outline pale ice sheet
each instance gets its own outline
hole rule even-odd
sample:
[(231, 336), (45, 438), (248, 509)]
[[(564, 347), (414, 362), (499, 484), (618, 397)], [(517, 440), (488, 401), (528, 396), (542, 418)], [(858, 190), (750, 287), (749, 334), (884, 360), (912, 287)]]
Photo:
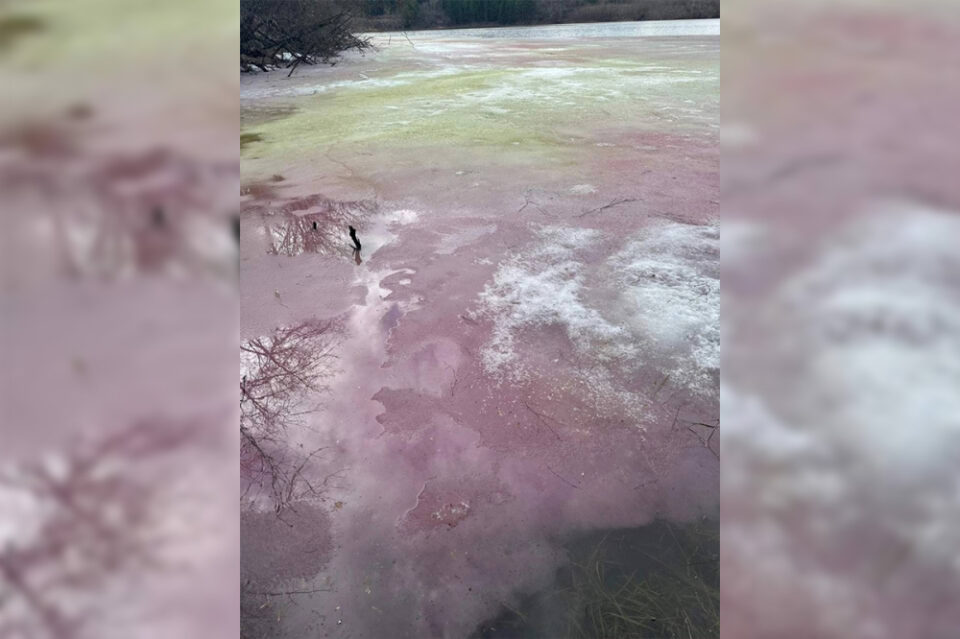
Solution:
[[(522, 357), (518, 352), (521, 332), (532, 327), (561, 326), (576, 350), (606, 364), (633, 368), (653, 358), (670, 363), (667, 372), (675, 383), (708, 397), (716, 394), (714, 377), (719, 367), (719, 311), (718, 232), (714, 226), (697, 226), (657, 221), (605, 262), (600, 271), (587, 265), (583, 253), (602, 239), (597, 230), (565, 227), (544, 227), (537, 230), (535, 243), (501, 265), (481, 294), (479, 313), (494, 320), (492, 337), (481, 353), (486, 372), (515, 379), (526, 377)], [(612, 308), (593, 307), (586, 299), (592, 286), (620, 291)]]

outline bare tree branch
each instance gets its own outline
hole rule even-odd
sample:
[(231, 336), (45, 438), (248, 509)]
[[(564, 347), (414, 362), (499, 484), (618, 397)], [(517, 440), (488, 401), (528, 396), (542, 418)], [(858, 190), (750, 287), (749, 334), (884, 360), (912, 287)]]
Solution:
[(241, 69), (247, 71), (255, 68), (265, 71), (275, 68), (285, 67), (290, 69), (288, 77), (302, 64), (328, 63), (335, 64), (341, 53), (348, 50), (363, 52), (374, 47), (369, 39), (354, 35), (351, 28), (353, 16), (350, 10), (334, 2), (318, 0), (241, 0), (240, 41)]
[(86, 636), (88, 620), (101, 616), (98, 606), (104, 597), (98, 593), (114, 579), (135, 569), (162, 569), (162, 538), (157, 535), (158, 487), (143, 473), (144, 463), (159, 461), (190, 446), (199, 432), (197, 424), (150, 420), (139, 422), (94, 441), (78, 443), (39, 459), (0, 467), (0, 503), (21, 505), (11, 513), (0, 512), (0, 517), (16, 516), (19, 531), (5, 539), (0, 549), (0, 636), (59, 639)]
[(324, 381), (331, 375), (334, 362), (337, 328), (333, 322), (310, 320), (293, 326), (277, 328), (271, 335), (248, 340), (241, 345), (241, 358), (244, 371), (240, 387), (241, 470), (247, 483), (245, 495), (253, 485), (266, 491), (277, 514), (296, 501), (318, 493), (318, 488), (309, 480), (307, 471), (309, 462), (327, 449), (320, 447), (306, 454), (290, 444), (290, 427), (300, 424), (299, 417), (313, 411), (309, 403), (309, 395), (326, 391)]

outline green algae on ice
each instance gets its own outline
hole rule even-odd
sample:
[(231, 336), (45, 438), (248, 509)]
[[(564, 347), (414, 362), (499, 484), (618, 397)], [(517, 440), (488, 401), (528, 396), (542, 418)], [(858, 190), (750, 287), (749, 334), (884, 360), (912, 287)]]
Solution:
[(519, 157), (566, 164), (577, 156), (578, 145), (557, 131), (563, 126), (582, 127), (648, 112), (654, 125), (661, 100), (687, 94), (702, 94), (705, 84), (716, 83), (716, 74), (678, 74), (646, 69), (637, 65), (590, 66), (546, 68), (537, 67), (469, 68), (454, 72), (404, 73), (354, 82), (340, 83), (334, 88), (297, 98), (298, 112), (286, 118), (260, 123), (255, 132), (269, 134), (269, 140), (256, 150), (258, 157), (311, 151), (332, 144), (374, 144), (400, 147), (441, 145), (489, 149), (508, 148)]

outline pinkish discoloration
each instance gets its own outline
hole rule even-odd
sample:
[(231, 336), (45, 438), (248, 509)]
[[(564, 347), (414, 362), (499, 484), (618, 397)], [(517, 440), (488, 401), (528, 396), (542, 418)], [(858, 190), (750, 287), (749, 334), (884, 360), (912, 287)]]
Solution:
[(960, 624), (956, 600), (960, 592), (953, 537), (927, 536), (919, 531), (956, 530), (956, 450), (941, 425), (956, 419), (957, 401), (932, 402), (930, 396), (956, 397), (957, 373), (942, 362), (957, 362), (956, 327), (956, 243), (960, 190), (957, 179), (960, 84), (945, 69), (956, 67), (960, 24), (950, 4), (841, 3), (830, 4), (746, 3), (747, 13), (726, 12), (724, 26), (737, 34), (724, 49), (725, 64), (738, 70), (724, 78), (724, 414), (730, 428), (724, 441), (725, 460), (733, 471), (723, 479), (723, 637), (858, 637), (949, 636)]
[[(692, 424), (716, 422), (717, 229), (716, 38), (595, 41), (588, 47), (567, 40), (561, 53), (544, 51), (557, 42), (502, 42), (505, 60), (482, 63), (475, 46), (422, 50), (389, 46), (382, 56), (303, 73), (281, 87), (272, 75), (244, 79), (250, 109), (268, 108), (279, 90), (300, 110), (261, 125), (264, 139), (244, 155), (243, 178), (251, 184), (281, 173), (283, 197), (325, 196), (344, 201), (376, 198), (380, 209), (357, 228), (364, 247), (361, 265), (335, 254), (272, 255), (246, 238), (263, 223), (247, 213), (241, 267), (244, 335), (259, 335), (294, 319), (344, 317), (345, 336), (325, 406), (295, 438), (306, 447), (329, 445), (344, 473), (328, 497), (349, 505), (332, 511), (334, 548), (329, 565), (312, 583), (329, 585), (334, 593), (310, 600), (310, 610), (343, 620), (344, 631), (366, 636), (464, 637), (516, 592), (548, 585), (562, 557), (561, 538), (576, 531), (645, 525), (658, 515), (679, 519), (716, 513), (718, 458)], [(345, 105), (344, 116), (370, 109), (370, 119), (343, 128), (344, 143), (328, 141), (314, 119)], [(311, 624), (309, 612), (288, 607), (284, 633), (301, 636)], [(452, 112), (461, 109), (459, 130), (430, 134), (416, 124), (432, 117), (440, 128)], [(517, 134), (497, 138), (492, 131), (464, 132), (490, 117)], [(489, 75), (470, 76), (469, 64), (487, 64)], [(352, 84), (358, 69), (378, 82)]]

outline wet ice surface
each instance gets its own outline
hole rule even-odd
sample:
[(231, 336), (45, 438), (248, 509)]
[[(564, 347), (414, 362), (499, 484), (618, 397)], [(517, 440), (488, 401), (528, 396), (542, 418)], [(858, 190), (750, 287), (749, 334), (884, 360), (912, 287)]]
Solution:
[[(275, 598), (249, 629), (269, 636), (442, 637), (494, 636), (485, 622), (558, 590), (557, 569), (569, 567), (576, 545), (612, 529), (635, 531), (659, 518), (687, 522), (717, 515), (718, 442), (710, 437), (718, 422), (718, 294), (716, 209), (718, 181), (718, 37), (712, 36), (621, 38), (632, 26), (589, 27), (590, 34), (563, 27), (491, 38), (466, 31), (385, 36), (378, 54), (346, 59), (334, 69), (310, 68), (287, 79), (276, 73), (243, 78), (243, 112), (280, 114), (269, 121), (250, 115), (248, 130), (261, 138), (244, 148), (242, 174), (247, 188), (283, 177), (246, 198), (241, 252), (242, 338), (251, 339), (311, 318), (338, 318), (344, 331), (322, 407), (291, 433), (292, 445), (329, 450), (311, 471), (317, 479), (338, 473), (304, 509), (316, 524), (314, 547), (295, 534), (274, 565), (254, 562), (246, 574), (271, 592), (302, 592)], [(310, 197), (341, 202), (376, 201), (378, 207), (354, 219), (364, 249), (356, 263), (342, 219), (289, 208), (289, 202)], [(271, 249), (270, 219), (294, 225), (296, 238), (328, 233), (340, 250), (313, 251), (299, 238), (290, 252)], [(244, 539), (244, 552), (283, 541), (258, 524)], [(309, 577), (289, 568), (303, 548), (311, 549)], [(542, 637), (551, 627), (531, 622), (524, 632)]]

